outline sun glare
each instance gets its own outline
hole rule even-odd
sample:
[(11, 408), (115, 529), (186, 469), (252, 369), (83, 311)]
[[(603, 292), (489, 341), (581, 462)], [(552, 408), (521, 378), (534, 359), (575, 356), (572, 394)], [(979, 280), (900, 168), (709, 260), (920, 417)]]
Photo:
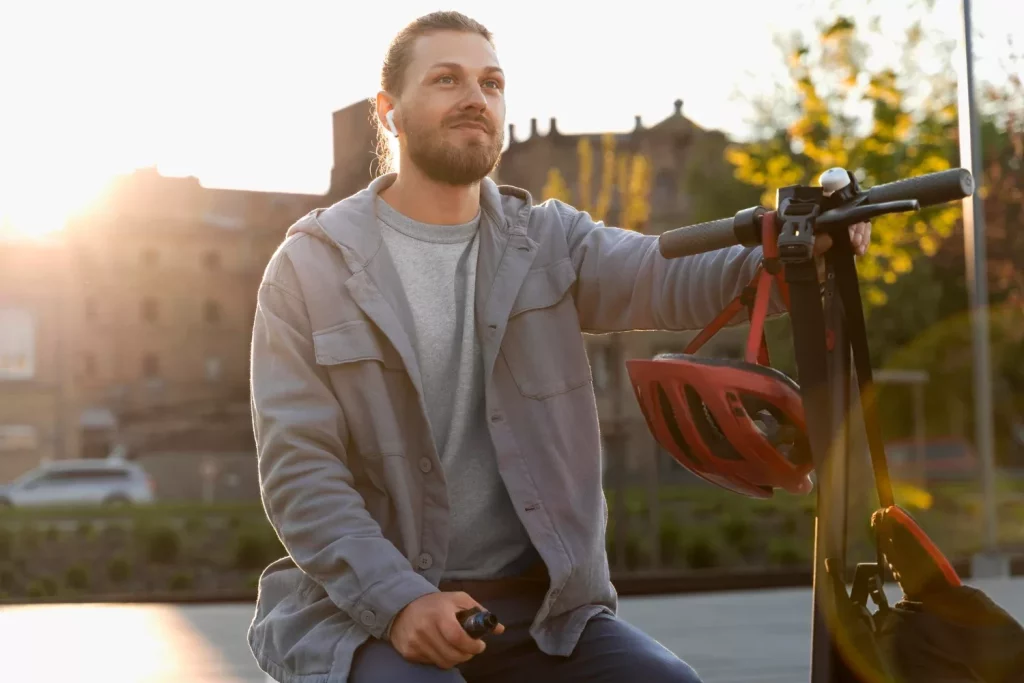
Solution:
[(78, 177), (72, 180), (56, 179), (61, 181), (41, 184), (34, 178), (26, 178), (22, 181), (7, 178), (0, 186), (0, 240), (44, 240), (56, 238), (61, 234), (70, 219), (86, 210), (98, 196), (107, 178)]

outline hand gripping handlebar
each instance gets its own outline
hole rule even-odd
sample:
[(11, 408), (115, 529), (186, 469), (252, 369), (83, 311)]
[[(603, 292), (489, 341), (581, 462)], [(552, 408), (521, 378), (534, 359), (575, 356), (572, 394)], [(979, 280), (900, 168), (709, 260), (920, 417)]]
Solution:
[[(958, 168), (918, 176), (877, 186), (865, 191), (855, 191), (842, 203), (821, 213), (815, 221), (818, 226), (830, 228), (850, 225), (882, 214), (912, 211), (925, 207), (959, 200), (972, 195), (974, 191), (974, 179), (967, 169)], [(767, 210), (762, 207), (754, 207), (738, 212), (735, 216), (665, 231), (659, 238), (659, 251), (666, 258), (678, 258), (738, 245), (753, 246), (760, 243), (760, 218)]]

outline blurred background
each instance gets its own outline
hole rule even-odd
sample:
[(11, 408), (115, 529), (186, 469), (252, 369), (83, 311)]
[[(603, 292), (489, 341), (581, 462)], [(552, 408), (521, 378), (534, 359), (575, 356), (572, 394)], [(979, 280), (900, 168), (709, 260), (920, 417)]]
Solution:
[[(208, 648), (206, 674), (187, 673), (194, 680), (259, 680), (243, 642), (259, 573), (283, 551), (260, 506), (248, 392), (249, 344), (256, 292), (264, 267), (293, 220), (362, 189), (380, 171), (370, 105), (387, 42), (403, 24), (439, 6), (417, 1), (387, 3), (185, 1), (39, 2), (0, 5), (0, 367), (0, 601), (0, 633), (23, 634), (54, 623), (101, 624), (169, 644), (116, 671), (121, 680), (174, 679), (178, 648)], [(466, 12), (492, 29), (508, 80), (506, 147), (494, 180), (526, 188), (536, 199), (559, 197), (611, 224), (650, 233), (721, 217), (758, 203), (772, 207), (778, 186), (811, 182), (832, 165), (849, 168), (865, 186), (968, 164), (960, 156), (961, 1), (953, 0), (839, 2), (724, 0), (713, 3), (466, 2), (443, 7)], [(979, 452), (963, 212), (959, 204), (876, 220), (870, 254), (859, 260), (878, 398), (897, 497), (964, 572), (978, 551), (998, 551), (1014, 574), (1024, 571), (1024, 97), (1024, 4), (1010, 0), (977, 0), (972, 6), (977, 115), (980, 129), (986, 270), (994, 487), (983, 489)], [(633, 333), (587, 337), (604, 438), (610, 561), (622, 594), (809, 586), (815, 497), (743, 498), (699, 482), (660, 450), (649, 435), (624, 375), (623, 360), (683, 349), (693, 334)], [(851, 561), (868, 561), (867, 516), (875, 504), (867, 456), (858, 444), (851, 469)], [(108, 619), (100, 612), (42, 612), (42, 603), (233, 603), (230, 612), (148, 612)], [(768, 326), (774, 365), (795, 375), (788, 318)], [(718, 334), (700, 353), (741, 358), (746, 329), (741, 325)], [(637, 619), (675, 638), (671, 615), (653, 603)], [(16, 680), (56, 680), (27, 667)], [(793, 618), (810, 622), (804, 596)], [(987, 527), (986, 502), (996, 511), (995, 529)], [(678, 638), (680, 655), (699, 642)], [(808, 641), (795, 640), (799, 667)]]

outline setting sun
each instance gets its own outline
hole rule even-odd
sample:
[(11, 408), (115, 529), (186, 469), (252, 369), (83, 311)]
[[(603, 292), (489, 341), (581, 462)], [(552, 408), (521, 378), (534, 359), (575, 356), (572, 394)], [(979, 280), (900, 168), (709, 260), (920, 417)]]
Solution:
[(69, 219), (87, 208), (96, 199), (111, 176), (100, 173), (60, 174), (52, 172), (44, 179), (32, 174), (27, 177), (3, 178), (0, 182), (6, 191), (0, 194), (0, 238), (5, 240), (42, 239), (53, 237), (64, 229)]

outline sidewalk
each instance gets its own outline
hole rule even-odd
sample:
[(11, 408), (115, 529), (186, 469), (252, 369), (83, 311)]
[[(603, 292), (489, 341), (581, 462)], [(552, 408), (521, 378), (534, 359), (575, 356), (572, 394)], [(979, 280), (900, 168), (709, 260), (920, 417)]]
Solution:
[[(0, 609), (0, 639), (8, 655), (1, 679), (21, 683), (52, 683), (69, 680), (91, 683), (269, 683), (256, 666), (244, 638), (252, 613), (252, 605), (79, 605), (11, 606)], [(810, 621), (810, 589), (770, 590), (622, 599), (620, 614), (695, 666), (705, 683), (797, 683), (809, 679)], [(1024, 622), (1024, 577), (999, 581), (971, 582), (986, 592), (1016, 618)], [(890, 585), (890, 600), (897, 596)]]

